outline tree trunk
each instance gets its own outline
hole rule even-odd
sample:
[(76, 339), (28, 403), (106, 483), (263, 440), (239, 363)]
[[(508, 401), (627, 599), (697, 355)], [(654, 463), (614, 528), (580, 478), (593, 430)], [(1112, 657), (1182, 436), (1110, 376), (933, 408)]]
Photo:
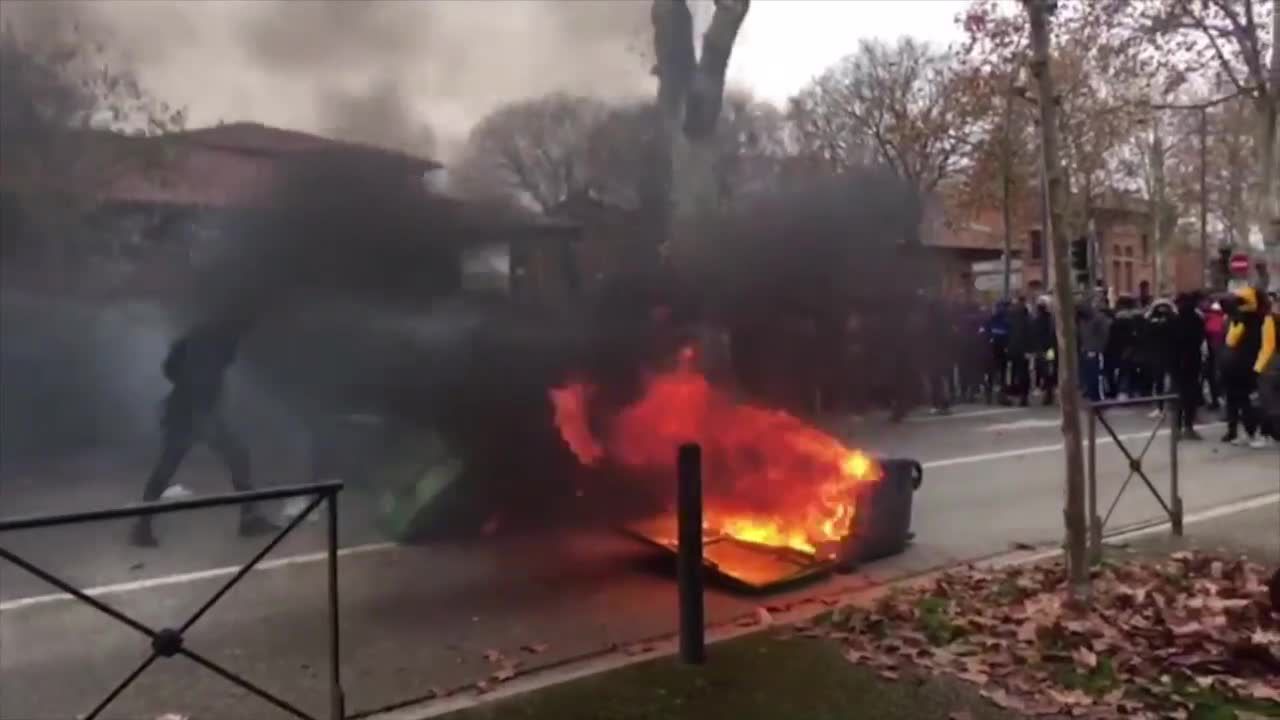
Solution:
[(716, 172), (715, 132), (721, 111), (727, 66), (736, 37), (749, 8), (749, 0), (716, 0), (712, 21), (703, 36), (701, 57), (695, 57), (692, 16), (685, 0), (654, 0), (651, 11), (659, 85), (658, 94), (667, 154), (664, 177), (667, 182), (666, 237), (667, 249), (677, 266), (688, 266), (705, 229), (719, 209), (719, 189)]
[(1068, 241), (1063, 223), (1064, 187), (1058, 147), (1057, 101), (1050, 69), (1050, 0), (1022, 0), (1030, 18), (1031, 70), (1038, 83), (1043, 165), (1047, 178), (1051, 253), (1053, 258), (1056, 329), (1059, 351), (1059, 392), (1065, 453), (1066, 493), (1065, 523), (1069, 582), (1072, 598), (1079, 603), (1089, 603), (1089, 579), (1084, 465), (1081, 439), (1076, 322), (1067, 255)]
[(1280, 188), (1276, 187), (1277, 164), (1280, 160), (1277, 156), (1277, 145), (1280, 140), (1277, 136), (1280, 108), (1280, 7), (1273, 8), (1271, 55), (1263, 115), (1262, 149), (1260, 158), (1262, 191), (1263, 222), (1269, 221), (1269, 228), (1264, 228), (1264, 241), (1272, 256), (1280, 252)]
[(1166, 286), (1166, 252), (1163, 228), (1164, 188), (1164, 155), (1165, 151), (1158, 113), (1152, 113), (1152, 124), (1151, 167), (1152, 184), (1149, 203), (1150, 211), (1150, 229), (1153, 247), (1155, 252), (1154, 261), (1155, 278), (1154, 289), (1157, 296), (1162, 296)]
[(1013, 89), (1015, 74), (1011, 74), (1011, 81), (1005, 100), (1003, 131), (1001, 150), (1001, 205), (1003, 229), (1003, 237), (1002, 298), (1007, 300), (1011, 297), (1012, 253), (1013, 238), (1012, 217), (1012, 157), (1011, 127), (1012, 119)]

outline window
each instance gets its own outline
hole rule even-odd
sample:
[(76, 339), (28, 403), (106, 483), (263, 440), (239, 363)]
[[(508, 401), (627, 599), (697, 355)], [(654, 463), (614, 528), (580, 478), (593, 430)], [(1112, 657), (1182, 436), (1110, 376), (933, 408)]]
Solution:
[[(1132, 261), (1125, 264), (1125, 282), (1126, 292), (1132, 293), (1134, 285), (1134, 269)], [(1132, 250), (1130, 248), (1130, 255), (1132, 254)]]
[(1032, 260), (1042, 260), (1044, 252), (1042, 234), (1040, 230), (1031, 230), (1029, 234), (1030, 242), (1030, 254)]
[(1143, 258), (1149, 255), (1150, 248), (1149, 247), (1149, 238), (1147, 234), (1143, 233), (1140, 237), (1141, 249), (1141, 254)]
[(1110, 279), (1111, 283), (1119, 293), (1123, 291), (1123, 289), (1120, 285), (1122, 276), (1121, 265), (1121, 261), (1117, 259), (1113, 259), (1113, 271)]

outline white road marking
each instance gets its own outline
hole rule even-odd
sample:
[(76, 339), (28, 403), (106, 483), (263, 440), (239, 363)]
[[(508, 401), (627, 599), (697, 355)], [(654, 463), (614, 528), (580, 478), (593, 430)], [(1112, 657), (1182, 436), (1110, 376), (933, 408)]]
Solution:
[[(85, 594), (94, 597), (115, 595), (229, 576), (233, 575), (240, 570), (240, 566), (228, 566), (107, 585), (86, 589)], [(53, 593), (0, 602), (0, 613), (70, 599), (71, 595), (64, 593)], [(326, 552), (318, 552), (284, 557), (259, 563), (254, 570), (268, 570), (323, 561), (328, 557)], [(384, 542), (341, 548), (337, 553), (339, 557), (354, 556), (387, 550), (398, 546), (394, 543)]]
[[(951, 458), (921, 462), (923, 468), (931, 469), (1003, 459), (1059, 451), (1063, 449), (1063, 442), (1050, 445), (1045, 445)], [(1144, 439), (1150, 436), (1150, 431), (1118, 435), (1123, 440)], [(1100, 445), (1107, 444), (1114, 444), (1114, 440), (1110, 436), (1098, 438), (1096, 442)], [(1224, 424), (1222, 423), (1211, 423), (1196, 426), (1201, 430)], [(1158, 437), (1170, 434), (1168, 428), (1157, 432)]]
[(980, 429), (985, 432), (998, 432), (1012, 430), (1044, 428), (1058, 426), (1061, 424), (1061, 418), (1034, 419), (1034, 418), (1007, 423), (1003, 423), (984, 426)]
[(921, 423), (987, 416), (1020, 411), (1024, 411), (1026, 409), (1014, 407), (1002, 407), (985, 409), (942, 415), (938, 415), (911, 417), (907, 418), (904, 422), (911, 423)]
[[(116, 595), (230, 576), (239, 571), (239, 566), (228, 566), (87, 588), (84, 592), (93, 597)], [(933, 469), (1058, 451), (1063, 448), (1063, 443), (1046, 445), (922, 462), (922, 468)], [(72, 599), (67, 593), (52, 593), (43, 595), (0, 601), (0, 613)], [(328, 554), (321, 552), (284, 557), (260, 563), (254, 570), (266, 570), (324, 561)], [(381, 542), (338, 549), (339, 558), (379, 552), (399, 547), (396, 543)], [(1149, 432), (1119, 435), (1124, 440), (1149, 437)], [(1109, 437), (1097, 439), (1099, 444), (1109, 444), (1115, 442)], [(1198, 426), (1202, 429), (1223, 423), (1212, 423)], [(1004, 408), (979, 412), (988, 413), (1008, 410)], [(1158, 434), (1167, 435), (1169, 430), (1163, 430)], [(1188, 515), (1184, 522), (1191, 522)]]
[[(1280, 493), (1270, 493), (1226, 504), (1183, 515), (1183, 527), (1275, 504), (1280, 502)], [(1166, 531), (1171, 528), (1172, 523), (1166, 520), (1143, 525), (1129, 530), (1119, 529), (1114, 532), (1104, 534), (1104, 542), (1121, 542)], [(1009, 558), (1003, 562), (997, 562), (996, 565), (1032, 563), (1062, 555), (1064, 551), (1060, 548), (1054, 548)]]

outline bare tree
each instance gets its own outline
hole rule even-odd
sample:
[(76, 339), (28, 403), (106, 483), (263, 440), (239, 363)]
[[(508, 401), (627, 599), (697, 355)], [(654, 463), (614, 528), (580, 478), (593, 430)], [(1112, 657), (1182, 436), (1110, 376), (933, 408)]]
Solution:
[(713, 16), (702, 38), (700, 55), (695, 53), (693, 19), (686, 0), (654, 0), (651, 8), (658, 87), (658, 104), (661, 114), (664, 144), (670, 151), (661, 155), (659, 175), (662, 186), (667, 188), (664, 218), (669, 249), (678, 262), (690, 244), (703, 234), (698, 231), (718, 211), (720, 190), (716, 177), (716, 129), (721, 116), (727, 67), (738, 32), (749, 10), (750, 0), (715, 0)]
[(1280, 248), (1280, 193), (1276, 190), (1278, 127), (1280, 108), (1280, 12), (1272, 0), (1146, 0), (1145, 2), (1118, 4), (1131, 26), (1146, 32), (1156, 43), (1155, 52), (1185, 75), (1202, 74), (1206, 67), (1250, 101), (1254, 116), (1256, 139), (1254, 159), (1261, 185), (1256, 220), (1264, 226), (1264, 237), (1269, 247)]
[(1078, 362), (1075, 311), (1067, 252), (1068, 242), (1062, 209), (1065, 202), (1065, 186), (1058, 146), (1057, 96), (1050, 64), (1050, 19), (1054, 0), (1023, 0), (1030, 24), (1030, 70), (1036, 80), (1039, 97), (1046, 100), (1039, 104), (1042, 162), (1047, 178), (1049, 227), (1054, 265), (1054, 292), (1056, 303), (1056, 330), (1059, 349), (1059, 392), (1065, 453), (1066, 505), (1064, 512), (1070, 592), (1076, 601), (1087, 604), (1089, 598), (1088, 529), (1078, 387)]
[(458, 169), (459, 183), (470, 188), (496, 188), (532, 202), (540, 211), (547, 212), (573, 194), (587, 188), (587, 140), (592, 129), (605, 114), (605, 105), (593, 99), (563, 94), (555, 94), (502, 106), (480, 122), (471, 132)]
[[(844, 58), (805, 88), (792, 102), (792, 113), (807, 144), (828, 150), (830, 156), (848, 162), (851, 150), (863, 144), (872, 151), (872, 156), (923, 191), (932, 191), (956, 173), (966, 160), (966, 151), (971, 145), (972, 94), (961, 92), (953, 56), (910, 38), (904, 38), (891, 46), (879, 40), (861, 40), (856, 52)], [(836, 134), (849, 134), (858, 140), (841, 140)]]
[(85, 214), (95, 207), (100, 188), (124, 168), (149, 170), (165, 151), (163, 144), (134, 142), (134, 137), (159, 135), (185, 127), (185, 110), (169, 106), (144, 90), (127, 67), (112, 66), (107, 48), (101, 38), (89, 37), (76, 23), (55, 13), (39, 34), (23, 35), (11, 24), (0, 30), (0, 155), (4, 156), (3, 187), (15, 200), (23, 220), (22, 238), (6, 238), (11, 252), (15, 243), (35, 243), (55, 282), (65, 281), (71, 238)]

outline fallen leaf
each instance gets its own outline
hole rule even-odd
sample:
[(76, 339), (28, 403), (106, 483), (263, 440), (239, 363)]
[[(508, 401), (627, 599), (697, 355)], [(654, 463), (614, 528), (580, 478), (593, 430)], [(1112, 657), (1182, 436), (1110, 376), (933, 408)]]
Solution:
[(900, 677), (898, 672), (891, 670), (882, 670), (877, 673), (879, 677), (888, 680), (895, 681), (899, 680)]
[(498, 650), (494, 649), (484, 651), (483, 658), (488, 662), (494, 664), (500, 663), (505, 659), (502, 653)]
[(506, 666), (501, 668), (491, 675), (491, 679), (497, 682), (505, 682), (517, 676), (518, 672), (517, 668), (513, 666)]
[(973, 714), (967, 710), (953, 711), (948, 717), (948, 720), (973, 720)]
[(769, 609), (765, 607), (757, 607), (755, 611), (755, 616), (759, 623), (763, 625), (768, 625), (772, 624), (773, 620), (772, 614), (771, 614)]
[(956, 677), (979, 686), (986, 686), (990, 681), (990, 676), (982, 673), (968, 672), (958, 673)]
[(999, 707), (1017, 712), (1023, 712), (1027, 704), (1020, 699), (1009, 695), (1002, 689), (996, 688), (989, 690), (984, 690), (980, 691), (980, 695), (988, 699)]
[(1096, 654), (1089, 649), (1084, 647), (1079, 647), (1072, 651), (1071, 655), (1076, 665), (1087, 670), (1092, 670), (1096, 668), (1098, 664), (1098, 659)]
[(536, 655), (546, 653), (549, 649), (549, 645), (542, 643), (526, 644), (521, 648), (525, 653)]
[(177, 713), (165, 713), (156, 717), (156, 720), (189, 720), (189, 716)]
[(1086, 706), (1093, 705), (1094, 701), (1092, 697), (1080, 690), (1060, 690), (1049, 688), (1046, 691), (1046, 695), (1055, 701), (1062, 705), (1073, 706)]

